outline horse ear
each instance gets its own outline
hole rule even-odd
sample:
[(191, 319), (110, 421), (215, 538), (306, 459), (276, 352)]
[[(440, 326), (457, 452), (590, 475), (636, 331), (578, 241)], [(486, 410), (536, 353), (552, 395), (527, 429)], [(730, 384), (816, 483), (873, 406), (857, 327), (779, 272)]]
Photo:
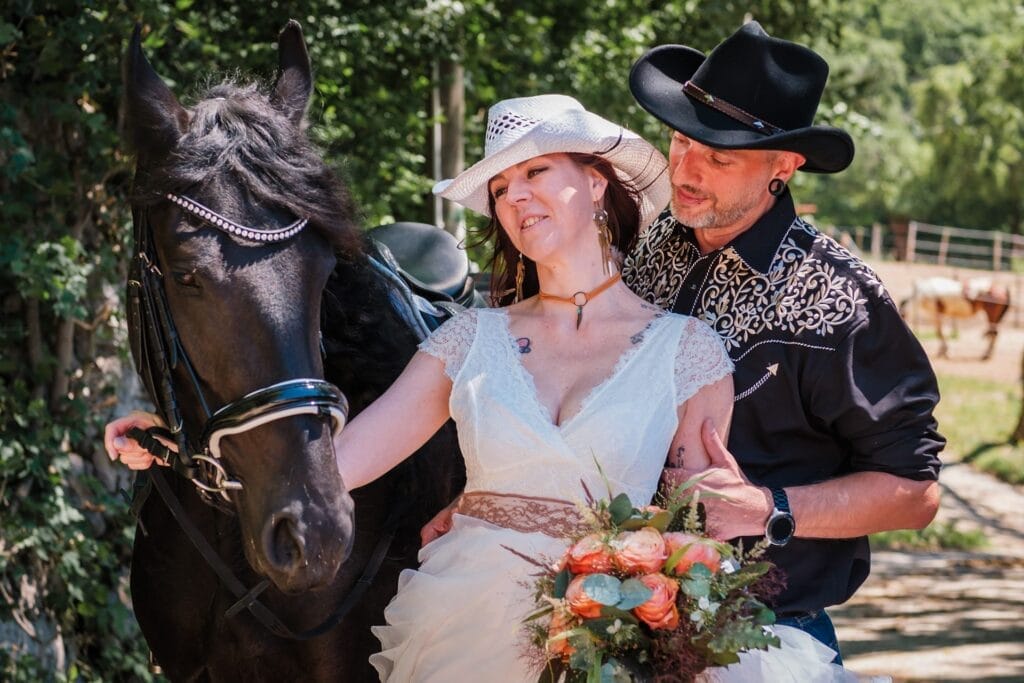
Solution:
[(272, 93), (271, 102), (285, 113), (295, 125), (299, 125), (303, 119), (313, 87), (310, 60), (300, 25), (296, 20), (290, 20), (282, 30), (278, 38), (279, 50), (279, 74)]
[(125, 62), (124, 79), (128, 136), (138, 154), (156, 150), (165, 151), (171, 149), (187, 128), (189, 115), (150, 64), (141, 49), (141, 27), (137, 23), (133, 32)]

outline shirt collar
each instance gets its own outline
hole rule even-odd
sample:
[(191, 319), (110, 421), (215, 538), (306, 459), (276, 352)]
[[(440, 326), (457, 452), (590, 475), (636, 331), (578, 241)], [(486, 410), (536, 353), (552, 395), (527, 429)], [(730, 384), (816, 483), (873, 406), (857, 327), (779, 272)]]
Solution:
[[(732, 248), (742, 260), (752, 268), (763, 274), (767, 274), (780, 245), (797, 216), (789, 188), (778, 198), (773, 207), (749, 228), (721, 249)], [(680, 224), (684, 237), (696, 246), (696, 240), (691, 229)]]

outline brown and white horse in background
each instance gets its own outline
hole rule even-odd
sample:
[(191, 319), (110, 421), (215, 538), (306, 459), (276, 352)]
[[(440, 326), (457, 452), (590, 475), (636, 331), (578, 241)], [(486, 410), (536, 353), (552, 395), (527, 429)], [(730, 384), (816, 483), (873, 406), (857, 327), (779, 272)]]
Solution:
[(991, 357), (998, 332), (998, 326), (1010, 307), (1010, 294), (1008, 288), (987, 277), (972, 278), (966, 282), (944, 277), (930, 277), (915, 281), (913, 295), (900, 303), (900, 311), (906, 319), (908, 305), (913, 302), (918, 310), (934, 315), (937, 335), (940, 341), (938, 357), (947, 357), (948, 348), (943, 329), (943, 318), (964, 319), (972, 317), (979, 311), (983, 312), (988, 322), (988, 328), (985, 333), (989, 342), (981, 360), (987, 360)]

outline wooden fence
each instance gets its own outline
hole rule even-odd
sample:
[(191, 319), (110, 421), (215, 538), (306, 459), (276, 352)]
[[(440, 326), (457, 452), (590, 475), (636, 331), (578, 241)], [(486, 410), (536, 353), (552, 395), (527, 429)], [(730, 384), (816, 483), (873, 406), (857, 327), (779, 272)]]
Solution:
[[(1003, 232), (960, 228), (911, 221), (891, 226), (825, 228), (824, 231), (855, 253), (872, 260), (895, 260), (909, 263), (930, 264), (957, 269), (974, 270), (999, 273), (995, 278), (1010, 289), (1011, 307), (1008, 322), (1015, 327), (1024, 326), (1024, 237)], [(975, 276), (966, 273), (961, 277), (968, 279)]]
[(905, 260), (909, 262), (921, 262), (984, 270), (1017, 272), (1024, 267), (1024, 237), (996, 231), (972, 230), (910, 221), (907, 227)]

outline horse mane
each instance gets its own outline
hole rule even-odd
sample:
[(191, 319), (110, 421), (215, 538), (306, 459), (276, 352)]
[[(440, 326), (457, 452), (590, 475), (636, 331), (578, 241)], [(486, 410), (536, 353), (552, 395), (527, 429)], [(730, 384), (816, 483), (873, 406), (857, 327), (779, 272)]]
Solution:
[[(375, 272), (361, 264), (340, 263), (325, 285), (322, 303), (322, 331), (325, 352), (325, 376), (343, 390), (350, 403), (350, 417), (354, 417), (392, 384), (416, 351), (416, 338), (408, 326), (396, 315), (389, 302), (387, 285)], [(409, 498), (414, 504), (405, 521), (415, 532), (439, 509), (449, 503), (462, 488), (462, 476), (450, 477), (443, 475), (445, 465), (436, 458), (416, 457), (407, 460), (386, 476), (399, 487), (395, 500)], [(452, 454), (459, 452), (453, 430), (444, 430), (434, 438), (442, 440), (438, 447)], [(418, 533), (413, 533), (413, 538), (418, 545)]]
[(168, 192), (187, 195), (194, 187), (206, 184), (221, 174), (232, 176), (232, 182), (246, 188), (257, 202), (287, 209), (297, 217), (307, 218), (329, 241), (340, 255), (352, 255), (362, 251), (363, 242), (354, 221), (355, 205), (346, 187), (322, 159), (320, 151), (308, 138), (304, 125), (296, 125), (268, 97), (255, 82), (238, 83), (228, 80), (209, 88), (190, 111), (189, 127), (170, 154), (138, 175), (133, 201), (141, 205), (152, 205)]

